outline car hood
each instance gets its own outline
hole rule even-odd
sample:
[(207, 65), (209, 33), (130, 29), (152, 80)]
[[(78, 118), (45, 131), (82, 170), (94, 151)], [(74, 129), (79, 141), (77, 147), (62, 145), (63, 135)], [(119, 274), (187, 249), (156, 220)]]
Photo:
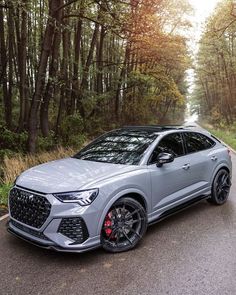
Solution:
[(95, 184), (100, 181), (114, 176), (132, 171), (137, 170), (137, 166), (105, 163), (82, 160), (74, 158), (67, 158), (58, 160), (39, 165), (29, 169), (24, 172), (17, 178), (16, 185), (32, 190), (44, 193), (54, 193), (70, 191), (74, 191), (79, 189), (83, 189), (84, 186), (89, 187), (89, 184)]

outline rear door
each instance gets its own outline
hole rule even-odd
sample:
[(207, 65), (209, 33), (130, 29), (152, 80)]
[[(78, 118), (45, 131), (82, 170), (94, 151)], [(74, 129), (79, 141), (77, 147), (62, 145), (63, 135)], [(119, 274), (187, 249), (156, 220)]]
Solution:
[(212, 172), (217, 165), (218, 159), (214, 147), (216, 143), (211, 139), (207, 136), (201, 133), (195, 132), (184, 132), (183, 137), (184, 135), (184, 140), (186, 152), (186, 156), (188, 159), (189, 167), (190, 165), (189, 171), (190, 187), (192, 191), (203, 191), (211, 186), (211, 182)]

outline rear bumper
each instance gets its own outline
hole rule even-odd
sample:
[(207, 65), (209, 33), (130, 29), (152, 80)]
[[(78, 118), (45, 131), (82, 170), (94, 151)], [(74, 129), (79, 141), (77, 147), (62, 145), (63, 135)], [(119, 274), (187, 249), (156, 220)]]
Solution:
[[(80, 244), (71, 244), (71, 240), (67, 247), (62, 247), (54, 241), (53, 241), (45, 236), (45, 238), (43, 239), (30, 234), (30, 233), (24, 231), (20, 229), (12, 224), (12, 220), (9, 220), (7, 224), (7, 231), (11, 234), (19, 238), (36, 246), (46, 249), (62, 252), (81, 253), (89, 251), (96, 248), (100, 247), (100, 238), (99, 236), (87, 239), (84, 243)], [(62, 234), (57, 234), (59, 239), (62, 238), (66, 238), (61, 235)]]

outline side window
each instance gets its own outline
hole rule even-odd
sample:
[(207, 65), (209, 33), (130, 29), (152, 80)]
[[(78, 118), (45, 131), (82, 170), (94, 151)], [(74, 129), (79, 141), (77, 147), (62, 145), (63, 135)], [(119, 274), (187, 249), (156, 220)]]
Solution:
[(192, 153), (200, 151), (211, 148), (212, 147), (215, 145), (214, 141), (202, 134), (198, 133), (190, 132), (188, 132), (184, 134), (186, 142), (187, 153)]
[(174, 133), (166, 136), (159, 142), (153, 153), (149, 162), (150, 164), (155, 163), (158, 155), (163, 152), (172, 154), (176, 157), (178, 157), (184, 155), (183, 141), (180, 133)]
[(215, 142), (210, 138), (202, 134), (200, 134), (200, 135), (205, 143), (205, 149), (208, 149), (214, 146), (215, 144)]

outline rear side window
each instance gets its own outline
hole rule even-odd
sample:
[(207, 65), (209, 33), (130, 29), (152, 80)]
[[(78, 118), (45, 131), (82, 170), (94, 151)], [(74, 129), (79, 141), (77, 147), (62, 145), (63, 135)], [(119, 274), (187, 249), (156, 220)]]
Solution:
[(178, 157), (184, 155), (184, 150), (182, 137), (180, 133), (175, 133), (167, 135), (158, 143), (158, 144), (153, 153), (150, 159), (149, 164), (155, 163), (158, 155), (163, 152), (172, 154), (176, 157)]
[(208, 149), (214, 146), (215, 144), (215, 142), (208, 137), (202, 134), (193, 132), (187, 132), (184, 134), (185, 138), (187, 153), (192, 153)]

